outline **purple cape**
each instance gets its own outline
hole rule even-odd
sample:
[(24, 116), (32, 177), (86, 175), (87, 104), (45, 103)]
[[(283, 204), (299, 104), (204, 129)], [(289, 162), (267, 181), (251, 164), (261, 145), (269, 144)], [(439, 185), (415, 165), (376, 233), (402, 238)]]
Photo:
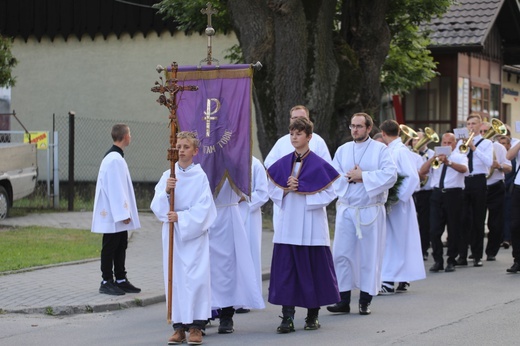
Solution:
[[(297, 176), (298, 182), (298, 193), (311, 194), (319, 192), (326, 188), (335, 180), (341, 176), (329, 163), (311, 151), (301, 158), (301, 166)], [(281, 158), (272, 165), (267, 170), (269, 178), (278, 186), (284, 189), (288, 188), (287, 183), (288, 177), (292, 175), (296, 157), (296, 153), (294, 152)]]

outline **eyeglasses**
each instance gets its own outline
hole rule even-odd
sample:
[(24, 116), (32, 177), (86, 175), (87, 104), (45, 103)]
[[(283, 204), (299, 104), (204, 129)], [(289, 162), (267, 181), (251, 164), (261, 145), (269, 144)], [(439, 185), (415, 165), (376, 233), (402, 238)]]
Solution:
[(485, 134), (487, 131), (488, 130), (480, 130), (480, 134)]
[(354, 130), (360, 130), (366, 127), (363, 125), (349, 125), (349, 129)]

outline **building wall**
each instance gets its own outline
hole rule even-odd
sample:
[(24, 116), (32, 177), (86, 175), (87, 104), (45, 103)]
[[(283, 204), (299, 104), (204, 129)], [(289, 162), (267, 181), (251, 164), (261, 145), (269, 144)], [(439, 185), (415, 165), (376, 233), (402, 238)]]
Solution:
[[(166, 67), (174, 61), (181, 65), (196, 65), (207, 56), (207, 38), (198, 34), (188, 35), (177, 33), (173, 36), (167, 32), (160, 35), (151, 32), (145, 37), (141, 34), (133, 35), (123, 34), (119, 39), (113, 34), (104, 39), (100, 34), (93, 40), (85, 34), (80, 41), (74, 35), (65, 40), (59, 37), (53, 40), (44, 37), (41, 41), (31, 38), (26, 42), (20, 38), (16, 38), (13, 45), (12, 52), (19, 62), (13, 72), (17, 79), (16, 86), (11, 89), (11, 110), (15, 110), (18, 117), (30, 131), (52, 131), (53, 115), (65, 117), (69, 111), (74, 111), (77, 117), (93, 119), (146, 122), (167, 124), (168, 110), (156, 102), (158, 95), (149, 91), (161, 75), (155, 70), (158, 64)], [(219, 60), (220, 64), (230, 63), (224, 59), (226, 49), (237, 43), (236, 36), (219, 34), (213, 37), (213, 57)], [(111, 143), (109, 130), (92, 129), (88, 134), (88, 141)], [(262, 158), (257, 143), (255, 122), (253, 121), (254, 146), (253, 155)], [(46, 155), (42, 154), (39, 161), (41, 168), (45, 165)], [(22, 129), (11, 120), (11, 129), (16, 131)], [(40, 179), (46, 179), (46, 169), (41, 169)], [(66, 170), (66, 162), (60, 162), (60, 170)], [(77, 147), (85, 147), (89, 143), (77, 143)]]
[(502, 85), (502, 110), (508, 114), (505, 114), (506, 123), (511, 126), (512, 136), (516, 138), (520, 138), (520, 70), (517, 74), (507, 71), (503, 72)]

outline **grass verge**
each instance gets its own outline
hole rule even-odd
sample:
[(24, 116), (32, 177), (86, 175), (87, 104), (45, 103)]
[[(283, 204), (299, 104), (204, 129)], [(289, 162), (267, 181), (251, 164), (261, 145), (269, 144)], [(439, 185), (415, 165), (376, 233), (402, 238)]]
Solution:
[(0, 227), (0, 252), (2, 255), (2, 261), (0, 261), (0, 273), (3, 272), (23, 269), (45, 265), (62, 263), (93, 258), (99, 258), (100, 254), (102, 235), (92, 233), (88, 230), (64, 229), (59, 229), (43, 227)]

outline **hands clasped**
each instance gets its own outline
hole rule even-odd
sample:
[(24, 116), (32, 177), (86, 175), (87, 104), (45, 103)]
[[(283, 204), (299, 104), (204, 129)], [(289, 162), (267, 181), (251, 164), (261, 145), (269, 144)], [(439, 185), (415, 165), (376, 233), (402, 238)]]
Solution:
[(356, 166), (351, 170), (347, 172), (345, 176), (347, 179), (349, 183), (361, 183), (362, 181), (362, 171), (358, 165), (354, 165)]
[(298, 189), (298, 179), (295, 177), (291, 176), (288, 178), (287, 185), (289, 190), (292, 191), (297, 191)]

